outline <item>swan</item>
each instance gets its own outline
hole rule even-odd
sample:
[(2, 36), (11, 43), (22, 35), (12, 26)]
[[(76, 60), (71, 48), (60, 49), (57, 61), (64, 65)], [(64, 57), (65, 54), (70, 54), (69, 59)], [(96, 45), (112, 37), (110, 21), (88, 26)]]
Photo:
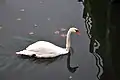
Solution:
[(71, 27), (71, 29), (70, 27), (67, 33), (66, 42), (66, 48), (62, 48), (56, 45), (46, 41), (38, 41), (30, 45), (25, 49), (21, 51), (15, 53), (18, 55), (21, 55), (34, 56), (38, 58), (50, 58), (55, 57), (69, 53), (70, 47), (71, 46), (70, 37), (71, 33), (75, 33), (79, 35), (80, 35), (80, 31), (76, 28), (75, 27)]

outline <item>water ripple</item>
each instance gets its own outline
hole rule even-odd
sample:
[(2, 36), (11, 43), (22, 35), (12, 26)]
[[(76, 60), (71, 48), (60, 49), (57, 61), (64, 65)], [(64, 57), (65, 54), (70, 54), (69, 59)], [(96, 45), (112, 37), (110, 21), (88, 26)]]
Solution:
[[(96, 60), (96, 65), (98, 69), (97, 76), (98, 79), (100, 79), (100, 77), (103, 73), (103, 61), (101, 57), (99, 56), (101, 55), (97, 55), (99, 54), (95, 51), (98, 49), (99, 49), (100, 45), (99, 41), (95, 39), (93, 43), (93, 51), (92, 52)], [(89, 14), (88, 12), (87, 15), (85, 19), (85, 23), (86, 29), (88, 31), (86, 31), (88, 35), (89, 38), (92, 39), (91, 29), (92, 27), (92, 19), (90, 15)]]

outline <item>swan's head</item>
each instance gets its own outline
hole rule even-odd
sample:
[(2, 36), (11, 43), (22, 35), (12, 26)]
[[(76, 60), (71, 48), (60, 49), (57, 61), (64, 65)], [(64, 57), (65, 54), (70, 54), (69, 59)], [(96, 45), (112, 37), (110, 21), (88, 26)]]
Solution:
[(80, 32), (77, 28), (73, 27), (69, 29), (69, 31), (77, 34), (80, 35)]

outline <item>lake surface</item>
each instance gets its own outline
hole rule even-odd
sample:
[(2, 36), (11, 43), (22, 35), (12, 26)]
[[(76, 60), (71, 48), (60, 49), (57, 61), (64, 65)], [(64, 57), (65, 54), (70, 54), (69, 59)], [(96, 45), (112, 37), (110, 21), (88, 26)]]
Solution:
[[(84, 7), (82, 3), (79, 3), (75, 0), (0, 0), (0, 53), (0, 80), (70, 80), (68, 79), (77, 80), (98, 80), (100, 75), (102, 74), (102, 70), (101, 66), (99, 66), (101, 60), (102, 60), (98, 54), (94, 55), (89, 52), (89, 44), (90, 42), (89, 37), (87, 33), (88, 30), (86, 29), (85, 24), (83, 17), (83, 11)], [(31, 44), (39, 40), (44, 40), (49, 41), (53, 43), (62, 47), (65, 47), (65, 37), (61, 37), (60, 35), (64, 33), (64, 34), (68, 32), (66, 31), (62, 31), (58, 34), (55, 34), (55, 31), (59, 31), (62, 28), (69, 29), (71, 25), (75, 25), (76, 27), (80, 29), (81, 33), (81, 36), (80, 36), (73, 34), (71, 36), (72, 40), (72, 47), (74, 51), (73, 55), (70, 56), (66, 55), (56, 58), (49, 60), (51, 59), (46, 59), (44, 60), (40, 59), (36, 60), (33, 58), (26, 58), (18, 57), (14, 52), (22, 50), (26, 47)], [(79, 66), (74, 73), (72, 73), (70, 68), (78, 65)], [(99, 41), (98, 43), (95, 44), (99, 44)], [(88, 23), (90, 22), (89, 20)]]

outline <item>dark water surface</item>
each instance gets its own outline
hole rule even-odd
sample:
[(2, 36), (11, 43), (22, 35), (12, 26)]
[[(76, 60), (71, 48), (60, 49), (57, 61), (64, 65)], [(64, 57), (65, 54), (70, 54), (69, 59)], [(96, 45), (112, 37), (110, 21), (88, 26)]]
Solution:
[[(87, 34), (85, 25), (84, 24), (84, 19), (82, 18), (83, 14), (83, 8), (84, 8), (82, 3), (79, 3), (75, 0), (23, 0), (0, 0), (0, 27), (2, 27), (0, 30), (0, 80), (68, 80), (71, 75), (73, 80), (97, 80), (102, 73), (102, 69), (100, 65), (98, 65), (98, 63), (102, 65), (100, 56), (97, 54), (94, 55), (89, 52), (89, 38)], [(70, 25), (76, 25), (76, 27), (80, 29), (81, 33), (81, 36), (74, 35), (71, 35), (72, 40), (72, 47), (74, 50), (74, 54), (71, 56), (65, 55), (65, 56), (49, 60), (50, 59), (43, 60), (37, 59), (39, 60), (34, 60), (34, 58), (24, 58), (18, 57), (15, 53), (15, 52), (23, 49), (32, 43), (38, 40), (44, 40), (49, 41), (53, 43), (62, 47), (65, 47), (65, 38), (62, 37), (58, 35), (54, 34), (55, 31), (60, 29), (61, 28), (65, 28), (69, 29)], [(72, 69), (73, 71), (71, 71), (71, 66), (73, 67), (79, 65), (79, 67), (74, 74), (73, 72), (75, 68)], [(99, 47), (99, 42), (95, 41), (97, 45), (96, 48)], [(33, 32), (34, 34), (29, 35), (31, 34), (28, 33)], [(19, 10), (24, 9), (23, 12)], [(34, 26), (36, 23), (37, 27)], [(96, 66), (97, 63), (98, 66)]]
[[(98, 68), (98, 70), (97, 77), (101, 80), (120, 80), (120, 57), (119, 59), (120, 53), (119, 47), (120, 43), (120, 35), (119, 37), (120, 31), (120, 21), (119, 23), (120, 15), (120, 1), (118, 0), (98, 0), (100, 1), (94, 0), (84, 0), (84, 6), (83, 17), (85, 20), (85, 26), (87, 30), (87, 33), (89, 37), (90, 41), (89, 47), (89, 51), (95, 56), (96, 60), (96, 64)], [(99, 78), (99, 73), (100, 75), (102, 71), (103, 72), (101, 76)], [(100, 62), (100, 66), (99, 68), (97, 64)], [(101, 58), (97, 56), (101, 56), (102, 60), (100, 59)], [(99, 46), (99, 48), (95, 49), (95, 48)], [(102, 67), (103, 71), (99, 69), (101, 69)], [(101, 60), (103, 63), (101, 64)], [(98, 58), (100, 60), (97, 60)]]

